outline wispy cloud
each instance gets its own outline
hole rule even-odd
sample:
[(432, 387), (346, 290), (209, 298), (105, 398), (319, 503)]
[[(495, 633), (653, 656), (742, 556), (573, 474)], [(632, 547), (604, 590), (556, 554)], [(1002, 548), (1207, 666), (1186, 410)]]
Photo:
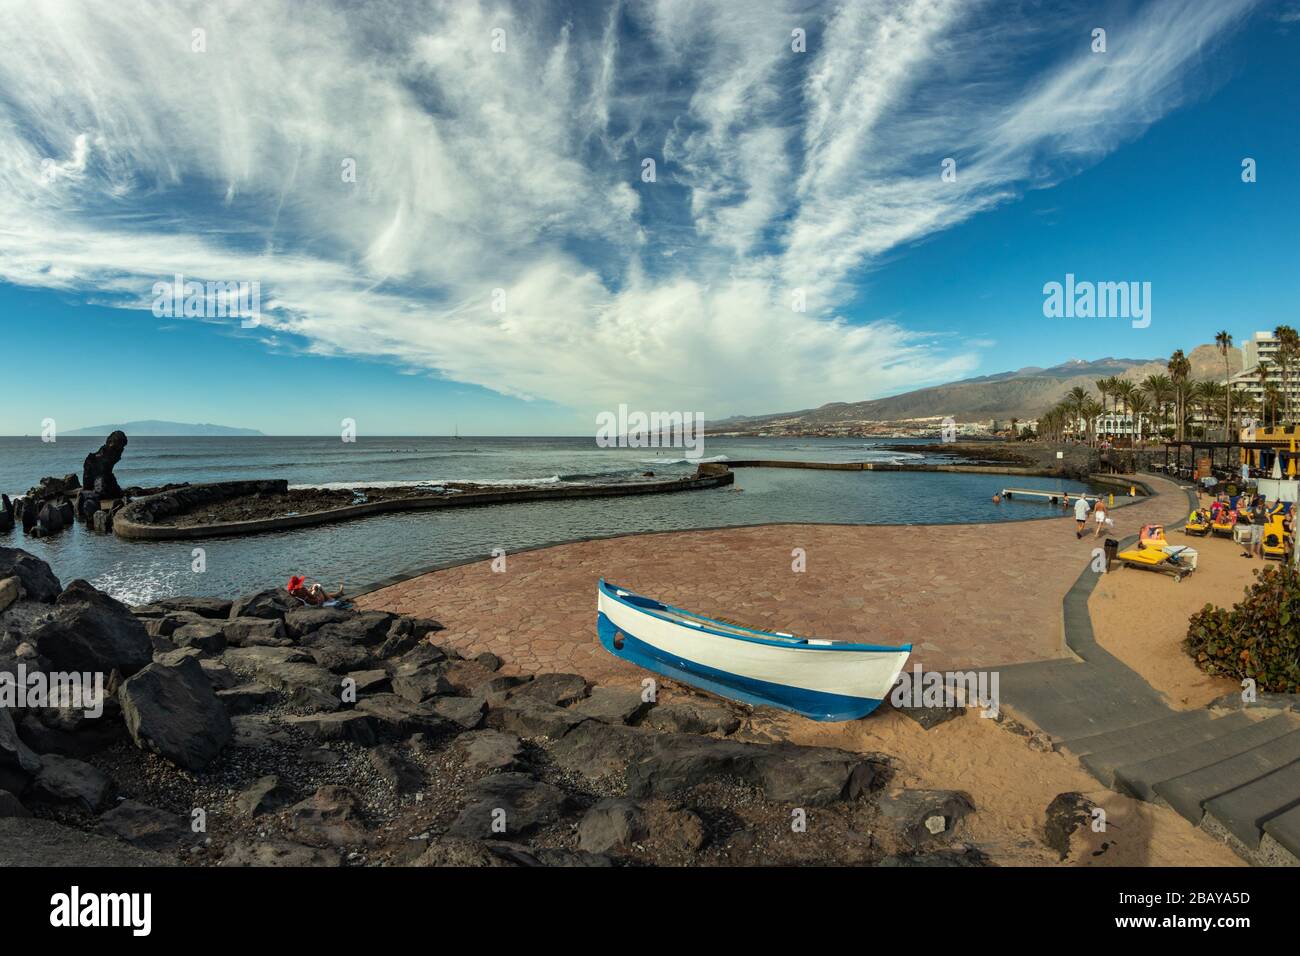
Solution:
[[(859, 278), (887, 253), (1081, 167), (1135, 136), (1185, 98), (1198, 59), (1251, 9), (1253, 0), (1166, 0), (1107, 26), (1109, 52), (1091, 54), (1086, 6), (1035, 30), (970, 0), (867, 0), (839, 5), (682, 0), (572, 5), (478, 0), (399, 0), (365, 5), (277, 0), (217, 5), (179, 0), (100, 4), (0, 0), (10, 41), (0, 48), (0, 279), (147, 309), (153, 283), (177, 273), (198, 279), (261, 281), (266, 335), (314, 352), (374, 357), (507, 393), (587, 409), (618, 403), (741, 413), (867, 397), (953, 377), (971, 369), (980, 343), (913, 334), (897, 319), (847, 322)], [(642, 159), (657, 160), (658, 182), (641, 182)], [(956, 182), (941, 181), (940, 160), (956, 159)], [(791, 50), (793, 29), (807, 31), (807, 53)], [(790, 308), (795, 289), (807, 296), (807, 312)], [(496, 289), (504, 290), (504, 312), (492, 311)]]

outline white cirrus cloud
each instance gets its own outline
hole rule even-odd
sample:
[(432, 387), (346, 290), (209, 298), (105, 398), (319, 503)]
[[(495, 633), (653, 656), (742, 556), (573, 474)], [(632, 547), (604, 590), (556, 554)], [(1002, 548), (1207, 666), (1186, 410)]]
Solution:
[[(207, 3), (200, 0), (0, 1), (10, 41), (0, 48), (0, 279), (130, 308), (148, 308), (153, 282), (173, 276), (262, 283), (265, 333), (309, 351), (378, 358), (509, 394), (587, 410), (616, 404), (748, 413), (878, 395), (952, 378), (972, 369), (981, 340), (915, 334), (900, 319), (868, 321), (855, 284), (886, 253), (1071, 172), (1129, 140), (1185, 99), (1198, 59), (1254, 6), (1253, 0), (1163, 0), (1111, 26), (1105, 57), (1090, 53), (1085, 4), (1040, 29), (1004, 19), (996, 5), (957, 0), (863, 0), (836, 5), (672, 0), (575, 5), (481, 0), (398, 0), (362, 5), (316, 0)], [(958, 182), (942, 183), (938, 162), (958, 158)], [(641, 159), (659, 162), (659, 182), (641, 182)], [(794, 27), (807, 30), (807, 53), (790, 50)], [(794, 289), (807, 294), (807, 312), (790, 308)], [(505, 290), (505, 312), (491, 309), (495, 289)]]

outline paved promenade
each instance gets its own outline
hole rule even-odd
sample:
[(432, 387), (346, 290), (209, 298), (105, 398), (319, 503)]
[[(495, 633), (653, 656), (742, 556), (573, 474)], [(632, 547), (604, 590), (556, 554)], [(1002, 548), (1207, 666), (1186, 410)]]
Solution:
[[(1090, 558), (1095, 539), (1076, 540), (1072, 516), (989, 525), (899, 526), (785, 525), (623, 537), (570, 544), (508, 556), (506, 572), (493, 573), (490, 559), (420, 576), (365, 595), (359, 605), (437, 618), (449, 628), (441, 638), (469, 656), (487, 650), (500, 656), (510, 672), (574, 671), (596, 682), (639, 681), (641, 671), (604, 653), (595, 636), (595, 585), (599, 576), (674, 605), (761, 628), (814, 636), (914, 645), (913, 661), (941, 670), (1051, 659), (1065, 655), (1061, 618), (1062, 599)], [(1186, 516), (1186, 495), (1169, 481), (1143, 476), (1160, 495), (1115, 509), (1115, 538), (1133, 534), (1145, 522), (1181, 523)], [(795, 547), (806, 553), (806, 572), (791, 571)], [(1012, 503), (1003, 507), (1047, 513), (1047, 504)]]

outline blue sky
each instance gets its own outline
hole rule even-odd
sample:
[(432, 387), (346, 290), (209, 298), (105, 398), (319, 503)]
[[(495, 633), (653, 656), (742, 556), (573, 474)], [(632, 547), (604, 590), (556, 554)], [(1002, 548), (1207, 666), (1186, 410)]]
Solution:
[[(584, 434), (603, 408), (698, 410), (713, 418), (859, 400), (973, 375), (1103, 356), (1142, 358), (1300, 320), (1297, 251), (1300, 4), (1243, 0), (1016, 4), (921, 0), (761, 4), (678, 0), (560, 5), (392, 0), (359, 10), (330, 2), (245, 4), (216, 15), (208, 4), (134, 0), (109, 8), (0, 1), (18, 42), (0, 48), (0, 330), (7, 356), (0, 434), (35, 434), (50, 416), (64, 429), (143, 417), (231, 424), (277, 433), (335, 433), (343, 417), (374, 434)], [(1152, 283), (1152, 321), (1044, 318), (1042, 286), (1071, 272), (1081, 279)], [(188, 280), (260, 282), (261, 325), (244, 330), (237, 319), (155, 317), (152, 288), (180, 273)], [(1242, 158), (1257, 160), (1258, 182), (1241, 182)], [(806, 30), (806, 53), (791, 50), (791, 29)], [(1106, 29), (1106, 52), (1091, 51), (1093, 28)], [(944, 158), (956, 159), (956, 183), (940, 178)]]

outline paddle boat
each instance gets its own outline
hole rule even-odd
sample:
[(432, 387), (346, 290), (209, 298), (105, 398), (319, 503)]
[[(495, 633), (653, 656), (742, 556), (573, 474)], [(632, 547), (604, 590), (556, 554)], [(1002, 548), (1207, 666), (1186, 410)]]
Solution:
[(792, 634), (755, 630), (695, 614), (634, 593), (600, 579), (598, 586), (598, 636), (603, 647), (615, 656), (665, 676), (748, 704), (780, 707), (819, 721), (847, 721), (871, 714), (895, 685), (911, 650), (911, 645), (891, 646), (796, 637)]

